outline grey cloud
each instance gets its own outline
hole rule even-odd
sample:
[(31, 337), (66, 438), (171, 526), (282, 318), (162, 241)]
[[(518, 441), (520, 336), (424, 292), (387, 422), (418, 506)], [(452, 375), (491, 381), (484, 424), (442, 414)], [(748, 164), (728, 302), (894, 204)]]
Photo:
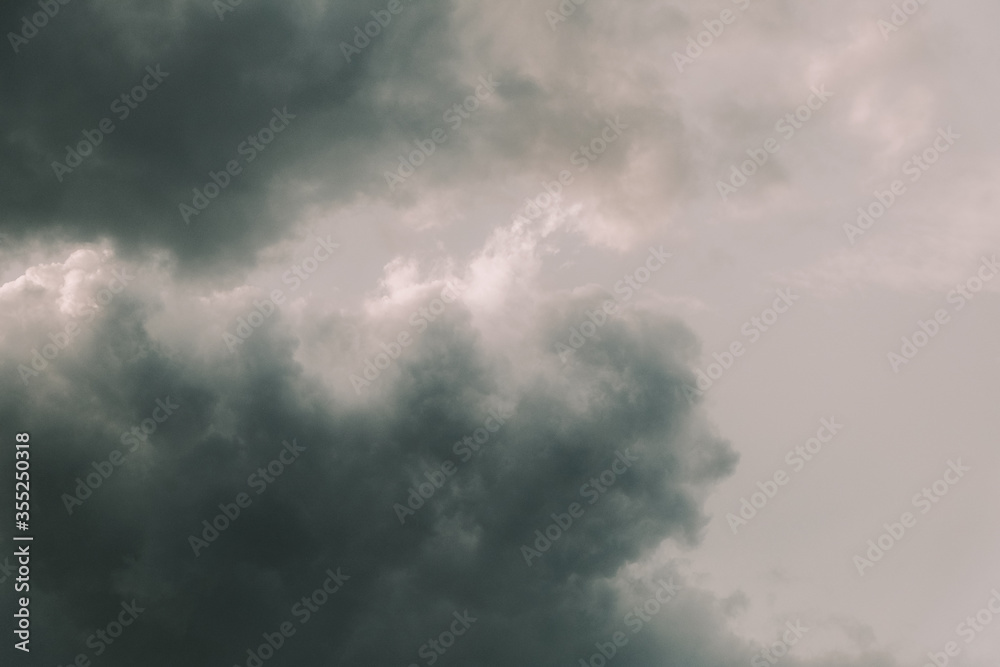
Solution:
[[(691, 542), (705, 520), (699, 505), (705, 489), (732, 469), (736, 458), (727, 444), (710, 434), (679, 391), (692, 338), (680, 324), (652, 316), (629, 318), (610, 326), (606, 340), (592, 342), (586, 370), (563, 367), (548, 341), (574, 321), (557, 315), (542, 324), (531, 356), (487, 354), (463, 307), (456, 305), (425, 332), (366, 402), (337, 401), (292, 355), (297, 345), (280, 316), (260, 330), (236, 356), (225, 350), (200, 359), (149, 334), (148, 318), (162, 307), (135, 296), (114, 302), (80, 338), (18, 397), (6, 396), (0, 408), (5, 423), (32, 423), (39, 522), (35, 621), (51, 637), (37, 649), (45, 661), (69, 661), (122, 600), (136, 599), (148, 610), (101, 659), (102, 664), (243, 663), (246, 649), (287, 619), (294, 602), (323, 583), (325, 569), (341, 567), (352, 578), (330, 603), (282, 647), (280, 660), (300, 663), (419, 662), (416, 651), (445, 628), (452, 611), (470, 610), (479, 620), (446, 659), (500, 665), (529, 657), (536, 664), (564, 664), (593, 643), (590, 636), (619, 621), (609, 577), (669, 536)], [(513, 413), (486, 452), (468, 462), (407, 524), (401, 526), (392, 508), (424, 474), (458, 459), (452, 446), (502, 403)], [(61, 496), (121, 444), (120, 435), (145, 419), (166, 395), (180, 407), (69, 517)], [(588, 507), (585, 515), (530, 568), (519, 550), (574, 500)], [(253, 503), (196, 558), (187, 538), (241, 492), (248, 492)], [(248, 475), (277, 456), (285, 439), (307, 448), (260, 496), (248, 487)], [(590, 507), (579, 487), (607, 468), (626, 447), (639, 461)], [(8, 348), (2, 372), (8, 384), (19, 383), (15, 356)], [(24, 339), (42, 339), (54, 321), (40, 320)], [(623, 656), (620, 664), (640, 664), (637, 656)], [(588, 303), (570, 303), (573, 318)]]

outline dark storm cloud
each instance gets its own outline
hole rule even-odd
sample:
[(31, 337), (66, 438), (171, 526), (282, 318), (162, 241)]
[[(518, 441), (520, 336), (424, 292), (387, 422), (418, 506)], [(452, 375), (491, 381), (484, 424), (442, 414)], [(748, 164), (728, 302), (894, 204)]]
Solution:
[[(219, 20), (211, 2), (176, 1), (149, 7), (138, 2), (69, 3), (26, 43), (0, 57), (0, 84), (6, 93), (0, 119), (7, 130), (0, 146), (0, 171), (8, 185), (0, 195), (5, 214), (0, 229), (13, 243), (25, 235), (84, 242), (109, 237), (127, 251), (160, 246), (176, 253), (184, 267), (221, 272), (252, 262), (259, 250), (291, 233), (291, 227), (311, 205), (338, 207), (362, 197), (406, 208), (438, 189), (494, 188), (486, 197), (498, 197), (497, 182), (531, 178), (529, 196), (572, 166), (570, 157), (599, 134), (607, 119), (621, 116), (630, 133), (576, 179), (591, 191), (618, 189), (628, 147), (641, 133), (683, 130), (677, 116), (650, 96), (616, 100), (613, 73), (601, 51), (588, 52), (595, 27), (583, 19), (552, 34), (537, 7), (522, 5), (514, 15), (473, 17), (448, 2), (404, 2), (376, 36), (347, 62), (341, 43), (365, 43), (355, 36), (389, 5), (383, 0), (345, 3), (246, 1)], [(447, 137), (406, 185), (391, 191), (385, 177), (436, 129)], [(667, 159), (656, 158), (642, 179), (657, 179), (656, 192), (677, 194), (687, 159), (673, 150)], [(475, 93), (482, 79), (500, 84), (458, 128), (446, 113)], [(294, 117), (263, 151), (252, 150), (247, 138), (267, 128), (275, 108)], [(0, 8), (0, 26), (13, 33), (21, 30), (21, 18), (38, 10), (34, 2), (14, 2)], [(101, 138), (93, 152), (67, 174), (67, 148), (86, 140), (86, 134)], [(199, 200), (192, 190), (215, 186), (209, 172), (220, 174), (221, 193), (213, 199)], [(483, 230), (512, 214), (520, 195), (515, 195), (496, 219), (482, 222)], [(209, 204), (186, 220), (179, 205)], [(145, 82), (142, 102), (120, 99)], [(151, 80), (147, 68), (163, 73)], [(602, 83), (583, 84), (590, 75)]]
[[(149, 333), (148, 321), (162, 305), (127, 295), (113, 302), (43, 375), (32, 379), (22, 401), (5, 396), (0, 410), (5, 424), (36, 424), (32, 431), (39, 522), (34, 575), (39, 658), (62, 665), (81, 652), (94, 656), (85, 639), (114, 618), (120, 602), (135, 599), (146, 611), (100, 659), (100, 665), (244, 664), (246, 647), (256, 647), (285, 620), (297, 627), (274, 664), (425, 664), (418, 649), (467, 610), (476, 620), (441, 663), (571, 665), (622, 620), (610, 577), (669, 536), (691, 542), (705, 521), (698, 505), (708, 485), (731, 471), (736, 458), (726, 443), (711, 435), (679, 391), (695, 340), (679, 323), (652, 316), (622, 318), (564, 367), (551, 345), (592, 303), (572, 300), (543, 319), (530, 349), (488, 354), (464, 307), (455, 305), (423, 334), (363, 401), (348, 403), (335, 397), (292, 357), (297, 341), (279, 316), (257, 331), (240, 353), (198, 356), (158, 341)], [(497, 410), (510, 415), (482, 453), (468, 461), (402, 526), (393, 507), (446, 460), (460, 463), (453, 446)], [(528, 567), (520, 549), (572, 502), (581, 502), (587, 512)], [(64, 496), (115, 448), (125, 453), (126, 462), (68, 516)], [(234, 523), (195, 556), (189, 539), (243, 491), (253, 500)], [(351, 577), (305, 626), (290, 614), (293, 604), (322, 585), (328, 568)], [(626, 448), (636, 462), (590, 506), (580, 487), (602, 473)], [(284, 440), (306, 447), (258, 496), (247, 477), (280, 455)], [(127, 447), (121, 436), (166, 405), (177, 405), (144, 444)], [(634, 665), (657, 641), (652, 630), (616, 661)], [(20, 385), (16, 358), (3, 364), (4, 382)], [(47, 325), (23, 332), (24, 340), (44, 338)]]
[[(320, 177), (326, 199), (332, 200), (374, 187), (384, 188), (380, 172), (367, 164), (382, 137), (391, 136), (396, 125), (420, 125), (407, 108), (380, 109), (372, 94), (383, 78), (371, 72), (373, 60), (380, 57), (398, 80), (434, 96), (457, 87), (456, 82), (433, 75), (447, 51), (448, 3), (408, 3), (364, 52), (347, 63), (338, 44), (353, 37), (353, 27), (372, 20), (369, 11), (384, 9), (385, 2), (367, 1), (362, 3), (246, 2), (220, 21), (209, 2), (171, 2), (149, 7), (141, 3), (68, 3), (27, 44), (3, 54), (0, 78), (5, 97), (0, 120), (5, 128), (0, 169), (8, 186), (3, 190), (4, 230), (13, 236), (50, 230), (73, 240), (110, 236), (128, 247), (144, 244), (162, 245), (177, 251), (184, 261), (237, 260), (280, 236), (302, 201), (283, 192), (269, 201), (269, 182)], [(240, 160), (244, 171), (187, 227), (179, 212), (179, 204), (193, 202), (192, 188), (201, 188), (231, 160)], [(289, 127), (249, 163), (237, 151), (242, 141), (266, 127), (275, 107), (296, 115)], [(106, 117), (114, 128), (72, 173), (54, 174), (53, 161), (66, 162), (66, 148), (98, 130)], [(13, 2), (0, 9), (0, 23), (6, 31), (21, 31), (21, 18), (39, 10), (35, 2)], [(160, 68), (162, 75), (142, 103), (118, 99), (148, 78), (146, 67)]]
[[(604, 219), (565, 224), (594, 242), (626, 246), (635, 228), (656, 225), (697, 179), (699, 139), (677, 107), (668, 54), (705, 13), (695, 6), (628, 12), (588, 2), (552, 32), (538, 2), (489, 5), (411, 0), (348, 63), (341, 47), (391, 1), (245, 0), (220, 19), (211, 0), (140, 2), (69, 0), (38, 34), (1, 57), (0, 143), (0, 238), (9, 249), (46, 247), (45, 257), (0, 289), (1, 423), (33, 433), (35, 662), (66, 666), (81, 652), (100, 665), (236, 665), (288, 620), (297, 631), (268, 665), (427, 664), (419, 650), (467, 612), (477, 619), (439, 664), (575, 666), (622, 627), (632, 601), (647, 598), (659, 579), (675, 577), (683, 592), (615, 657), (613, 666), (744, 667), (760, 648), (738, 640), (725, 627), (741, 605), (689, 587), (655, 549), (664, 542), (696, 546), (708, 520), (702, 504), (714, 484), (733, 471), (737, 457), (681, 392), (699, 351), (693, 334), (678, 322), (637, 306), (613, 318), (564, 361), (556, 351), (607, 297), (590, 289), (552, 293), (538, 287), (551, 277), (534, 275), (551, 231), (500, 230), (467, 268), (475, 297), (449, 308), (359, 396), (346, 383), (378, 346), (406, 329), (418, 272), (397, 257), (376, 289), (363, 277), (350, 284), (381, 293), (365, 301), (363, 314), (339, 310), (333, 286), (315, 277), (230, 352), (219, 336), (252, 310), (245, 286), (226, 292), (255, 260), (271, 270), (306, 211), (349, 212), (350, 225), (376, 210), (394, 226), (393, 211), (446, 211), (459, 190), (478, 206), (471, 224), (435, 240), (442, 246), (467, 233), (475, 246), (516, 209), (495, 203), (538, 194), (565, 169), (579, 169), (570, 157), (620, 115), (624, 130), (609, 149), (576, 172), (571, 202)], [(160, 272), (116, 295), (64, 347), (59, 334), (112, 275), (79, 253), (60, 265), (64, 248), (108, 238), (124, 262), (162, 259)], [(481, 76), (496, 76), (499, 89), (398, 192), (388, 189), (383, 173), (445, 122), (443, 112), (472, 93)], [(115, 128), (71, 173), (54, 173), (52, 165), (107, 117)], [(134, 599), (143, 612), (100, 657), (87, 639)], [(242, 170), (223, 177), (222, 193), (186, 225), (178, 208), (232, 161)], [(322, 586), (330, 570), (350, 577), (304, 626), (293, 606)], [(456, 446), (498, 413), (509, 415), (478, 454), (465, 461)], [(38, 4), (18, 1), (0, 8), (0, 28), (16, 32)], [(215, 539), (204, 528), (242, 494), (252, 502)], [(270, 126), (277, 137), (250, 162), (243, 149), (247, 136)], [(115, 451), (125, 458), (87, 497), (69, 501), (82, 480), (107, 472)], [(400, 513), (415, 490), (439, 479), (449, 464), (455, 468), (424, 503)], [(739, 151), (758, 123), (731, 122), (724, 134)], [(556, 537), (539, 538), (570, 512), (575, 502), (585, 511)], [(811, 664), (891, 665), (882, 655)], [(271, 481), (255, 471), (294, 452)], [(147, 98), (133, 107), (118, 98), (138, 84)], [(60, 348), (49, 362), (34, 353), (50, 342)], [(801, 93), (797, 75), (780, 101)], [(789, 655), (781, 667), (807, 664)]]

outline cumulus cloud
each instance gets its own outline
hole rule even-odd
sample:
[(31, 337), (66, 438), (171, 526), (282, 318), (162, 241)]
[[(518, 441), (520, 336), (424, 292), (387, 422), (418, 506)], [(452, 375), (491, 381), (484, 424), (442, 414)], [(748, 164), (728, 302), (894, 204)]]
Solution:
[[(36, 560), (40, 591), (36, 623), (57, 633), (39, 651), (55, 662), (88, 650), (78, 642), (122, 600), (137, 599), (148, 611), (104, 660), (106, 664), (243, 661), (243, 649), (280, 624), (296, 601), (322, 583), (326, 568), (340, 568), (351, 577), (333, 603), (283, 649), (282, 660), (416, 662), (420, 646), (447, 627), (451, 612), (468, 610), (479, 620), (448, 658), (504, 665), (527, 654), (541, 664), (563, 663), (592, 645), (591, 636), (619, 621), (612, 583), (621, 569), (669, 537), (691, 544), (707, 520), (699, 506), (708, 488), (736, 464), (733, 449), (713, 434), (682, 392), (696, 340), (682, 324), (656, 313), (632, 312), (611, 323), (565, 366), (552, 346), (593, 306), (594, 297), (553, 292), (532, 306), (548, 312), (513, 345), (493, 334), (507, 307), (485, 298), (487, 278), (470, 280), (468, 302), (455, 301), (421, 332), (404, 318), (414, 304), (441, 292), (436, 281), (408, 289), (400, 283), (414, 275), (390, 271), (386, 284), (413, 297), (354, 320), (363, 340), (382, 327), (411, 327), (413, 342), (361, 397), (328, 386), (327, 368), (359, 366), (359, 355), (324, 342), (323, 368), (315, 368), (284, 313), (278, 314), (231, 354), (218, 338), (214, 349), (185, 344), (199, 335), (169, 329), (159, 336), (151, 322), (158, 311), (206, 329), (229, 312), (204, 310), (199, 298), (157, 299), (178, 289), (155, 268), (99, 265), (100, 249), (78, 251), (63, 263), (39, 267), (3, 287), (4, 317), (21, 324), (18, 337), (5, 341), (4, 382), (23, 387), (0, 408), (6, 423), (32, 423), (40, 517), (46, 545)], [(81, 318), (74, 305), (96, 299), (113, 270), (136, 276), (134, 284), (110, 301), (39, 374), (20, 379), (17, 366), (32, 367), (24, 345)], [(529, 566), (521, 550), (574, 501), (587, 508), (581, 519)], [(284, 441), (296, 442), (306, 450), (258, 496), (247, 476), (279, 455)], [(459, 470), (401, 525), (395, 506), (449, 462)], [(212, 543), (193, 547), (208, 521), (243, 491), (254, 502)], [(116, 449), (127, 459), (80, 504), (66, 497), (88, 495), (75, 487)], [(455, 445), (481, 428), (491, 413), (507, 417), (481, 454), (470, 457)], [(141, 430), (160, 399), (178, 406), (150, 435)], [(618, 473), (581, 496), (581, 487), (613, 466)], [(624, 471), (616, 461), (622, 451), (641, 463)], [(93, 271), (83, 283), (76, 275), (84, 263)], [(139, 436), (121, 438), (138, 424)]]
[[(994, 120), (971, 110), (974, 70), (938, 57), (936, 43), (954, 44), (964, 36), (932, 3), (888, 38), (878, 33), (879, 10), (860, 0), (804, 5), (783, 1), (506, 2), (493, 3), (282, 0), (133, 2), (76, 0), (30, 31), (38, 2), (17, 1), (0, 8), (10, 50), (2, 59), (0, 289), (0, 422), (31, 432), (36, 535), (32, 607), (39, 661), (67, 665), (81, 652), (104, 664), (240, 664), (287, 620), (295, 627), (271, 664), (430, 664), (430, 640), (465, 622), (469, 629), (437, 655), (442, 663), (576, 665), (625, 632), (614, 665), (744, 665), (766, 648), (734, 634), (732, 622), (758, 602), (741, 593), (712, 595), (683, 563), (708, 530), (708, 496), (735, 470), (740, 455), (691, 398), (702, 345), (675, 308), (709, 318), (740, 284), (757, 290), (761, 276), (824, 300), (864, 289), (939, 290), (968, 277), (998, 238), (986, 215), (996, 165), (988, 140)], [(967, 136), (854, 245), (843, 230), (943, 125)], [(848, 615), (810, 615), (807, 621), (839, 634), (824, 657), (788, 654), (783, 666), (894, 666), (870, 627)], [(834, 94), (731, 198), (721, 199), (718, 187), (820, 85)], [(673, 264), (623, 301), (612, 287), (652, 246), (675, 251)], [(681, 67), (676, 54), (725, 9), (740, 15)], [(133, 600), (144, 609), (136, 622), (98, 652), (91, 638)], [(329, 578), (340, 586), (304, 625), (293, 610)]]

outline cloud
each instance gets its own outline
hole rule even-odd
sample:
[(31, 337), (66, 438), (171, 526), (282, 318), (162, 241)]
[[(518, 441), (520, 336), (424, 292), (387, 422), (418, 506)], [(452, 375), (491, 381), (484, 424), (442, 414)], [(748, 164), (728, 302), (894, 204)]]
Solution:
[[(621, 628), (630, 609), (672, 576), (683, 591), (615, 656), (615, 665), (745, 665), (761, 648), (730, 633), (729, 622), (754, 604), (740, 594), (719, 600), (685, 579), (662, 545), (690, 551), (706, 531), (705, 498), (737, 465), (736, 451), (684, 396), (700, 351), (695, 333), (668, 313), (677, 305), (704, 319), (764, 274), (820, 297), (873, 287), (940, 290), (968, 277), (998, 237), (984, 216), (996, 170), (989, 146), (975, 68), (937, 57), (936, 44), (967, 40), (931, 6), (885, 41), (871, 5), (857, 0), (828, 6), (753, 2), (685, 71), (677, 71), (672, 55), (731, 2), (585, 2), (554, 28), (546, 16), (559, 2), (440, 3), (334, 2), (295, 0), (133, 2), (71, 2), (3, 59), (0, 220), (0, 373), (9, 391), (0, 401), (0, 420), (32, 430), (38, 530), (34, 607), (42, 659), (65, 665), (133, 597), (146, 611), (99, 659), (104, 664), (238, 664), (338, 567), (351, 577), (274, 658), (294, 664), (424, 664), (421, 649), (467, 610), (478, 619), (440, 660), (488, 665), (575, 664)], [(841, 228), (943, 123), (971, 136), (948, 157), (974, 167), (961, 174), (945, 159), (854, 248)], [(677, 250), (678, 294), (640, 293), (571, 353), (558, 351), (611, 295), (600, 285), (653, 242)], [(836, 95), (730, 202), (720, 203), (715, 185), (821, 83)], [(280, 279), (303, 261), (297, 239), (338, 224), (345, 250), (297, 292)], [(788, 655), (784, 665), (891, 665), (869, 627), (838, 616), (834, 623), (856, 645), (849, 657)], [(193, 537), (244, 492), (251, 501), (211, 543), (193, 549)], [(286, 441), (306, 447), (258, 496), (250, 476), (287, 452)], [(19, 1), (0, 8), (0, 23), (17, 32), (39, 5)], [(485, 79), (498, 83), (456, 126), (448, 111), (468, 101)], [(92, 473), (103, 480), (67, 514), (67, 497)], [(284, 287), (283, 301), (253, 320), (270, 291), (252, 284)], [(397, 510), (429, 483), (435, 491), (411, 514)], [(496, 414), (510, 414), (484, 445), (475, 436)], [(402, 160), (414, 168), (402, 183), (386, 183)], [(176, 416), (157, 418), (158, 401), (177, 402)], [(459, 445), (468, 437), (482, 449), (466, 460)], [(103, 478), (115, 449), (125, 458)], [(544, 534), (569, 515), (573, 526)], [(979, 15), (969, 30), (993, 25)], [(369, 233), (387, 246), (373, 252)]]
[[(52, 634), (38, 652), (56, 663), (90, 650), (80, 640), (107, 623), (119, 602), (135, 599), (147, 610), (101, 660), (105, 664), (237, 663), (288, 616), (294, 603), (322, 583), (326, 568), (342, 568), (351, 578), (331, 604), (282, 649), (283, 661), (418, 662), (419, 647), (446, 628), (452, 612), (468, 610), (479, 620), (448, 658), (506, 665), (526, 653), (540, 664), (563, 663), (593, 645), (592, 635), (621, 621), (611, 584), (621, 569), (668, 538), (692, 544), (707, 520), (699, 508), (708, 488), (733, 469), (736, 458), (729, 445), (714, 435), (680, 392), (696, 342), (682, 324), (656, 313), (633, 312), (608, 325), (565, 367), (553, 345), (593, 304), (594, 294), (552, 293), (528, 303), (504, 304), (487, 297), (488, 273), (469, 278), (468, 301), (455, 301), (423, 331), (412, 330), (413, 343), (362, 397), (331, 385), (326, 368), (313, 368), (314, 347), (324, 347), (324, 366), (354, 371), (362, 362), (355, 352), (318, 340), (303, 348), (294, 312), (276, 314), (236, 353), (203, 342), (203, 330), (227, 328), (247, 295), (215, 296), (217, 307), (206, 308), (205, 297), (171, 281), (168, 269), (132, 265), (93, 247), (36, 269), (0, 288), (5, 324), (2, 372), (6, 383), (24, 388), (0, 404), (5, 424), (31, 423), (38, 520), (35, 622)], [(411, 295), (385, 309), (352, 319), (365, 345), (381, 328), (408, 327), (409, 310), (440, 292), (441, 279), (398, 268), (387, 273), (386, 288)], [(40, 374), (22, 382), (18, 370), (50, 333), (87, 317), (113, 270), (135, 276), (126, 289), (100, 308)], [(520, 550), (573, 501), (588, 507), (583, 518), (529, 568)], [(461, 467), (419, 512), (401, 525), (393, 506), (448, 460)], [(511, 415), (483, 453), (464, 463), (454, 446), (498, 409)], [(196, 557), (190, 539), (243, 491), (253, 503)], [(117, 448), (126, 460), (69, 515), (65, 498)], [(306, 448), (258, 497), (247, 476), (279, 456), (284, 440)], [(640, 461), (590, 505), (580, 487), (610, 467), (623, 450)], [(511, 307), (540, 309), (535, 324), (514, 345), (493, 326)], [(121, 437), (153, 414), (159, 399), (179, 406), (144, 442)], [(517, 267), (518, 255), (499, 253), (493, 259)], [(185, 322), (193, 326), (162, 328), (162, 321)]]

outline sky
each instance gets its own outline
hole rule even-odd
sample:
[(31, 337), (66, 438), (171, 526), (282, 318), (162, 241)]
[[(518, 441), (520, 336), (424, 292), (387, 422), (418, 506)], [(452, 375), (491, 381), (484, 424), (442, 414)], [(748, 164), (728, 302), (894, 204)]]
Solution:
[[(1000, 653), (1000, 553), (997, 513), (1000, 246), (995, 32), (1000, 7), (984, 1), (722, 0), (673, 1), (169, 0), (153, 5), (126, 0), (13, 1), (0, 8), (6, 44), (0, 60), (0, 409), (3, 498), (14, 499), (17, 433), (30, 436), (30, 527), (0, 521), (0, 587), (10, 665), (412, 665), (680, 667), (993, 667)], [(30, 533), (30, 590), (15, 591), (15, 536)], [(30, 609), (30, 643), (18, 648), (14, 612)]]

